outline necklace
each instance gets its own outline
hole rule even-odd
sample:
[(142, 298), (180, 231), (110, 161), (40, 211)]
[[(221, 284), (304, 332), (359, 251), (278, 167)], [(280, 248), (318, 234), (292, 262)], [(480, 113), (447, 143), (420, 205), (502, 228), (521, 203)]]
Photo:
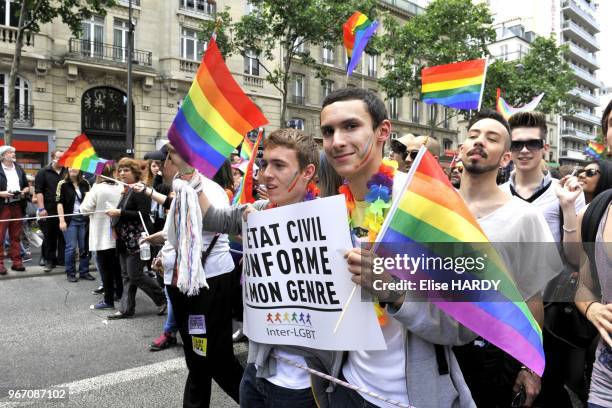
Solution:
[[(365, 197), (365, 201), (369, 204), (366, 208), (362, 225), (368, 230), (368, 243), (374, 243), (385, 219), (385, 211), (390, 208), (393, 188), (393, 181), (398, 163), (384, 158), (377, 173), (373, 175), (367, 183), (368, 191)], [(354, 215), (354, 210), (356, 206), (356, 202), (348, 184), (345, 180), (342, 186), (339, 187), (339, 193), (344, 194), (349, 214), (349, 223), (352, 230), (361, 227), (355, 224)], [(374, 304), (377, 317), (381, 326), (386, 326), (388, 319), (382, 306), (378, 302)]]

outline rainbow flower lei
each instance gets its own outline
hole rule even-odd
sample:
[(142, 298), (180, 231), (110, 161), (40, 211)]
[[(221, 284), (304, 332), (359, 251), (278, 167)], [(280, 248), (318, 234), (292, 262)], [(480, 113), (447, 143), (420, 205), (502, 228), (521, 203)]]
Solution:
[[(374, 243), (384, 221), (385, 217), (385, 211), (391, 207), (393, 185), (393, 181), (397, 167), (397, 162), (388, 159), (384, 159), (377, 173), (373, 175), (367, 183), (368, 191), (365, 197), (365, 201), (370, 204), (366, 207), (363, 225), (368, 229), (368, 242)], [(339, 193), (344, 194), (349, 214), (349, 223), (351, 228), (355, 228), (353, 217), (353, 213), (356, 203), (353, 195), (346, 181), (339, 188)], [(380, 326), (385, 326), (388, 320), (387, 316), (379, 303), (375, 303), (375, 309)]]

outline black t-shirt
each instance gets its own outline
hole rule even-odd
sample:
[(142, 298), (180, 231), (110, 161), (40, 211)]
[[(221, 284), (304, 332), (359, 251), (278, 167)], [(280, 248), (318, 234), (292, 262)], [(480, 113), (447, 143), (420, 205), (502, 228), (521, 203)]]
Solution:
[(35, 193), (42, 193), (44, 198), (44, 207), (49, 214), (57, 214), (56, 201), (57, 186), (60, 180), (64, 178), (66, 170), (66, 168), (62, 168), (59, 173), (54, 170), (51, 164), (39, 170), (35, 178)]

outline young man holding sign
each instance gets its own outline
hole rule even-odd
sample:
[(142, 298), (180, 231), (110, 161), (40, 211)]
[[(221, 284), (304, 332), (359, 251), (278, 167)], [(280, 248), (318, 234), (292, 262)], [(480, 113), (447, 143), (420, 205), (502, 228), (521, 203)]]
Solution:
[[(352, 384), (407, 405), (419, 407), (473, 407), (474, 403), (450, 347), (467, 343), (477, 336), (428, 302), (412, 302), (403, 293), (380, 311), (382, 329), (388, 350), (378, 351), (350, 351), (342, 367), (332, 367), (332, 375), (343, 379)], [(346, 181), (338, 190), (346, 196), (353, 233), (366, 242), (374, 242), (382, 220), (371, 215), (376, 211), (366, 199), (372, 188), (382, 184), (389, 186), (393, 196), (397, 195), (406, 176), (396, 172), (382, 161), (383, 146), (390, 134), (391, 126), (384, 103), (371, 91), (354, 88), (336, 90), (325, 98), (321, 115), (321, 128), (325, 153), (328, 162)], [(317, 391), (317, 401), (325, 401), (334, 407), (389, 407), (393, 406), (365, 394), (338, 385), (330, 395)], [(354, 282), (369, 290), (372, 272), (362, 268), (362, 250), (358, 246), (345, 254)], [(386, 203), (391, 204), (392, 198), (390, 194)], [(388, 206), (382, 213), (387, 216)]]
[[(203, 217), (203, 225), (206, 230), (239, 235), (242, 231), (242, 221), (249, 212), (298, 203), (315, 197), (315, 189), (312, 181), (319, 163), (318, 145), (311, 137), (296, 129), (281, 129), (271, 133), (265, 140), (263, 162), (260, 171), (267, 189), (269, 200), (256, 201), (253, 205), (235, 205), (229, 208), (221, 208), (212, 206), (205, 193), (199, 196)], [(248, 363), (240, 388), (240, 407), (291, 406), (295, 408), (317, 407), (310, 388), (310, 376), (308, 372), (271, 358), (272, 350), (278, 355), (306, 366), (304, 358), (300, 355), (268, 345), (249, 341)]]

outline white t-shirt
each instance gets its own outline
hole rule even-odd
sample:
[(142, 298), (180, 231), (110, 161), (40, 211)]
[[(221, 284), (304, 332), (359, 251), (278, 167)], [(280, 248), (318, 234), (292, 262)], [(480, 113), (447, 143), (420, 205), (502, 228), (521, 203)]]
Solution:
[[(543, 179), (542, 186), (544, 186), (550, 182), (550, 184), (545, 191), (532, 200), (527, 202), (539, 209), (543, 215), (556, 243), (562, 242), (562, 235), (561, 228), (562, 216), (559, 201), (554, 190), (560, 181), (551, 177), (548, 175)], [(575, 202), (576, 214), (586, 205), (585, 202), (584, 194), (580, 194)], [(512, 179), (499, 187), (504, 191), (512, 195), (510, 187), (515, 185)]]
[(537, 208), (516, 197), (512, 197), (508, 202), (491, 213), (477, 220), (489, 240), (497, 249), (514, 278), (521, 293), (526, 301), (543, 290), (547, 283), (563, 270), (562, 263), (554, 239), (542, 214)]
[[(207, 279), (231, 272), (234, 268), (234, 263), (229, 251), (229, 239), (227, 234), (221, 234), (217, 240), (207, 259), (204, 266), (205, 274)], [(229, 199), (225, 191), (216, 183), (208, 178), (202, 177), (203, 181), (203, 188), (211, 204), (218, 208), (229, 206)], [(164, 285), (171, 285), (172, 280), (174, 260), (172, 258), (172, 264), (168, 269), (165, 264), (170, 263), (171, 257), (163, 255), (162, 261), (164, 264)], [(206, 251), (215, 235), (214, 232), (202, 231), (202, 250)], [(168, 255), (170, 250), (167, 248)]]
[[(308, 388), (311, 386), (310, 379), (310, 374), (306, 371), (300, 368), (295, 367), (286, 363), (278, 359), (276, 361), (276, 374), (265, 379), (277, 386), (295, 390)], [(274, 349), (274, 353), (281, 357), (307, 367), (305, 359), (302, 356), (276, 349)]]
[[(393, 318), (387, 318), (387, 324), (381, 328), (387, 349), (374, 351), (350, 351), (342, 372), (349, 383), (409, 405), (409, 401), (406, 380), (406, 354), (405, 350), (406, 330), (402, 324)], [(397, 172), (394, 178), (393, 191), (393, 199), (399, 195), (407, 177), (407, 174)], [(363, 214), (367, 205), (357, 201), (353, 221), (360, 225), (363, 221)], [(396, 407), (364, 394), (359, 393), (364, 399), (380, 407), (387, 408)]]
[(18, 174), (17, 173), (15, 164), (10, 169), (3, 164), (2, 165), (3, 169), (5, 173), (7, 180), (7, 191), (12, 192), (17, 191), (21, 191)]

